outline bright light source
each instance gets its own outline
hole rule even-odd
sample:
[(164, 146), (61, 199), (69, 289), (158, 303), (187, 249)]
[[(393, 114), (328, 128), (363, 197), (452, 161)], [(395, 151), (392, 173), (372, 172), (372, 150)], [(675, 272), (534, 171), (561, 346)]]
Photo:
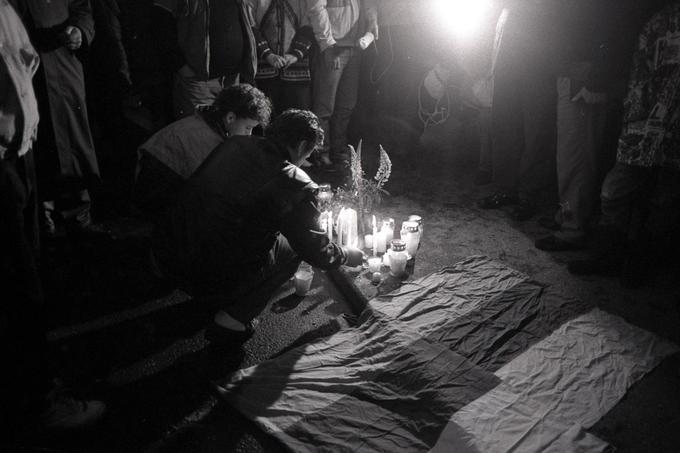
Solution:
[(489, 6), (488, 2), (483, 0), (429, 0), (432, 12), (440, 27), (449, 32), (462, 39), (468, 37), (475, 32)]

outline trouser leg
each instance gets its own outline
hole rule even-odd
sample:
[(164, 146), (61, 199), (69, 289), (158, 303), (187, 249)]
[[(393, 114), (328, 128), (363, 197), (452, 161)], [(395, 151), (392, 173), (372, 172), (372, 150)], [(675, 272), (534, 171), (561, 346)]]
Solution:
[(335, 105), (331, 119), (331, 134), (330, 136), (331, 154), (338, 159), (346, 159), (348, 154), (347, 150), (348, 140), (347, 134), (350, 120), (357, 101), (359, 82), (361, 58), (359, 53), (354, 48), (349, 48), (341, 54), (341, 59), (342, 73), (338, 84)]
[(597, 105), (588, 105), (581, 102), (571, 102), (571, 80), (565, 77), (558, 80), (557, 133), (557, 141), (556, 164), (560, 207), (559, 218), (562, 229), (555, 236), (567, 241), (579, 241), (584, 237), (586, 224), (592, 215), (596, 200), (597, 156), (602, 140), (604, 109)]
[(223, 308), (227, 313), (240, 322), (246, 323), (257, 316), (266, 306), (270, 299), (281, 286), (292, 277), (300, 264), (301, 260), (293, 250), (284, 236), (279, 234), (276, 242), (270, 251), (267, 264), (256, 273), (240, 283), (235, 290), (229, 292), (227, 304)]
[(521, 110), (519, 81), (509, 77), (497, 77), (494, 86), (494, 101), (491, 114), (492, 130), (492, 146), (493, 180), (498, 189), (503, 192), (512, 193), (516, 192), (517, 188), (520, 156), (524, 145), (522, 116), (518, 114)]

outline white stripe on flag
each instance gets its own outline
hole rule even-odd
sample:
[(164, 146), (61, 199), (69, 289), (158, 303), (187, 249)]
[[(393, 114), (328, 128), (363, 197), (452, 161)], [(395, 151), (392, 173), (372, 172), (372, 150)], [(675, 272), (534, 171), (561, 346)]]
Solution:
[(461, 428), (467, 434), (466, 445), (473, 450), (491, 453), (517, 451), (527, 452), (564, 451), (600, 451), (606, 447), (605, 443), (583, 431), (581, 427), (589, 428), (609, 411), (624, 395), (630, 386), (660, 363), (663, 358), (679, 350), (678, 346), (662, 339), (649, 332), (629, 324), (619, 317), (596, 309), (565, 323), (549, 336), (528, 349), (496, 372), (504, 383), (455, 413), (432, 452), (450, 451), (451, 445), (460, 441)]

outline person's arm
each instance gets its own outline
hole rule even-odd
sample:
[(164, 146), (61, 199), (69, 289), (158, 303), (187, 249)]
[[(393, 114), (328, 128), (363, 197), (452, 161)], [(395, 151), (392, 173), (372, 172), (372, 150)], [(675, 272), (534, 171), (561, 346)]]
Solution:
[(89, 0), (70, 0), (69, 5), (69, 17), (66, 23), (65, 33), (67, 34), (71, 48), (77, 45), (74, 50), (81, 47), (87, 47), (92, 42), (95, 33), (94, 24), (91, 7)]
[(367, 28), (366, 31), (371, 32), (376, 40), (379, 38), (378, 13), (378, 5), (376, 0), (362, 0), (362, 6), (363, 14), (365, 15)]
[(327, 8), (327, 0), (310, 0), (309, 5), (309, 19), (315, 37), (322, 52), (336, 44), (336, 42), (332, 34), (332, 30)]

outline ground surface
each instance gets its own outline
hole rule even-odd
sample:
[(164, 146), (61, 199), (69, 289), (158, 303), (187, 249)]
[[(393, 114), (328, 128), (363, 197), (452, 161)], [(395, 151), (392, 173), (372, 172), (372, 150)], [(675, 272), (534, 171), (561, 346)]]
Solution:
[[(288, 288), (263, 313), (255, 336), (245, 345), (244, 353), (217, 351), (207, 348), (201, 332), (212, 312), (176, 289), (155, 282), (145, 263), (146, 227), (133, 219), (119, 217), (110, 221), (118, 239), (102, 243), (64, 242), (53, 246), (47, 285), (52, 296), (50, 340), (61, 373), (87, 396), (92, 395), (108, 401), (109, 413), (100, 425), (81, 434), (55, 435), (27, 427), (20, 444), (30, 451), (99, 452), (283, 452), (280, 445), (216, 398), (210, 381), (225, 378), (232, 370), (257, 364), (292, 346), (341, 329), (344, 314), (352, 310), (317, 271), (311, 293), (303, 298), (287, 294)], [(482, 254), (504, 262), (571, 296), (583, 299), (680, 344), (680, 286), (677, 282), (677, 267), (658, 271), (646, 287), (625, 290), (615, 278), (571, 276), (564, 263), (580, 253), (545, 253), (534, 248), (533, 241), (548, 232), (532, 221), (517, 223), (509, 220), (506, 211), (482, 211), (475, 206), (476, 199), (492, 190), (472, 184), (474, 165), (467, 159), (431, 155), (415, 159), (394, 155), (394, 170), (388, 189), (391, 193), (377, 211), (400, 221), (410, 214), (420, 214), (425, 220), (425, 235), (411, 278), (417, 278), (470, 255)], [(622, 401), (592, 429), (593, 433), (613, 444), (621, 452), (680, 452), (680, 356), (674, 355), (634, 386)], [(375, 288), (360, 275), (356, 280), (366, 292), (387, 292), (393, 280)], [(313, 174), (319, 182), (337, 182), (338, 174)], [(543, 213), (548, 214), (553, 206), (545, 205)]]

